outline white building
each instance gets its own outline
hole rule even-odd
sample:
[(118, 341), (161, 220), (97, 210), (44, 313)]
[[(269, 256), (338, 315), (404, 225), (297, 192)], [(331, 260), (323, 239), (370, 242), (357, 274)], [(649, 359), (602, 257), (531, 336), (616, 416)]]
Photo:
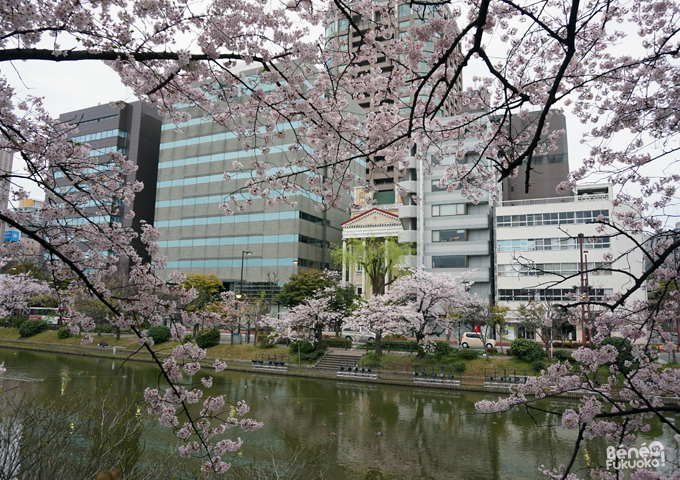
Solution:
[[(504, 201), (496, 209), (496, 303), (511, 307), (509, 337), (535, 338), (533, 332), (517, 325), (517, 310), (520, 304), (527, 304), (531, 299), (554, 304), (562, 304), (575, 301), (574, 295), (581, 295), (581, 282), (590, 288), (584, 290), (591, 300), (600, 300), (603, 296), (624, 291), (634, 282), (627, 274), (608, 271), (607, 269), (621, 269), (639, 276), (644, 266), (641, 254), (630, 239), (607, 230), (598, 233), (598, 224), (594, 223), (600, 215), (609, 219), (614, 212), (630, 211), (630, 207), (618, 206), (614, 208), (612, 187), (606, 184), (578, 186), (572, 196), (522, 200)], [(590, 270), (600, 268), (604, 270), (581, 275), (581, 261)], [(646, 299), (644, 288), (631, 297), (630, 301)], [(581, 329), (578, 325), (571, 338), (581, 341)]]

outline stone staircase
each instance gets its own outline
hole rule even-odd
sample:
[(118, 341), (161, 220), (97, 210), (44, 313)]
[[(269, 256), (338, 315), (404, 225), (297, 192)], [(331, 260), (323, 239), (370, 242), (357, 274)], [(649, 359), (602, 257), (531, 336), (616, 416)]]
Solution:
[(345, 366), (350, 365), (356, 365), (365, 352), (348, 350), (329, 350), (317, 363), (314, 368), (337, 371), (339, 365)]

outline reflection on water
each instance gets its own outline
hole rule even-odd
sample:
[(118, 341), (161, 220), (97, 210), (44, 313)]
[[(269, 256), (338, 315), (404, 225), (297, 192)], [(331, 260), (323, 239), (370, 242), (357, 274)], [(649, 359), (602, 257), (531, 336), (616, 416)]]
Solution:
[[(267, 459), (267, 448), (295, 449), (304, 446), (307, 455), (319, 457), (329, 468), (329, 477), (336, 479), (530, 479), (542, 477), (537, 469), (542, 465), (557, 465), (569, 462), (576, 433), (559, 428), (560, 419), (538, 414), (533, 420), (523, 411), (517, 410), (502, 414), (484, 415), (475, 412), (473, 403), (489, 396), (472, 392), (456, 392), (384, 385), (366, 385), (340, 381), (271, 376), (233, 372), (217, 373), (209, 395), (226, 394), (227, 402), (248, 401), (252, 417), (266, 424), (260, 431), (244, 435), (243, 460)], [(11, 387), (30, 397), (42, 398), (79, 392), (92, 392), (96, 389), (114, 389), (119, 397), (131, 399), (148, 386), (158, 386), (158, 369), (149, 364), (1, 349), (0, 360), (9, 369), (0, 384), (5, 391)], [(605, 443), (588, 442), (577, 461), (578, 468), (605, 463)], [(147, 447), (160, 448), (174, 440), (170, 432), (158, 428), (147, 440)], [(569, 400), (544, 401), (545, 408), (570, 406)], [(649, 433), (649, 439), (659, 438), (661, 431), (658, 427)], [(32, 384), (18, 379), (42, 380)]]

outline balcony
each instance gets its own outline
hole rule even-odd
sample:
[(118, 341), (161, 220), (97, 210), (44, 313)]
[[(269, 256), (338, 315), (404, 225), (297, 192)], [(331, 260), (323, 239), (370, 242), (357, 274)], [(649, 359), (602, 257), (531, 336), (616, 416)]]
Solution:
[(399, 234), (399, 242), (402, 243), (416, 243), (417, 241), (417, 230), (406, 230), (408, 231), (404, 231)]
[(416, 205), (404, 205), (399, 207), (399, 217), (400, 219), (405, 218), (417, 218), (418, 216), (418, 206)]
[(549, 198), (520, 200), (504, 201), (500, 201), (500, 206), (505, 207), (536, 205), (549, 204), (564, 203), (580, 203), (584, 202), (607, 201), (611, 200), (609, 194), (595, 194), (591, 195), (570, 196)]

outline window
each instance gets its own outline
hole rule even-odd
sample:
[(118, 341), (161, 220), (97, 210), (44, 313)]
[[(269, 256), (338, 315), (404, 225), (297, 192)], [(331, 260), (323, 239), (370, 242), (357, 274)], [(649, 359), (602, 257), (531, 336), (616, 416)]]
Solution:
[(535, 328), (533, 327), (528, 327), (521, 325), (516, 326), (517, 332), (517, 338), (521, 338), (531, 340), (535, 340)]
[(333, 21), (327, 24), (326, 33), (327, 38), (335, 33), (335, 22)]
[(400, 21), (399, 24), (399, 28), (405, 29), (409, 28), (410, 24), (410, 21), (408, 20), (404, 21)]
[[(374, 193), (374, 199), (377, 205), (386, 205), (395, 203), (395, 190), (389, 190), (387, 191), (379, 191)], [(392, 179), (387, 179), (390, 180), (390, 184)]]
[(432, 217), (444, 216), (465, 215), (465, 204), (455, 204), (433, 205), (432, 208)]
[(349, 20), (345, 18), (344, 18), (339, 20), (338, 21), (338, 31), (348, 30)]
[(432, 268), (466, 268), (467, 264), (467, 256), (451, 255), (446, 256), (432, 256)]
[[(580, 246), (577, 238), (544, 238), (540, 239), (529, 239), (503, 240), (497, 241), (497, 251), (501, 252), (522, 251), (546, 251), (571, 250), (578, 249)], [(584, 239), (584, 248), (601, 249), (610, 248), (611, 244), (610, 237), (595, 237)]]
[(432, 242), (443, 242), (466, 241), (466, 230), (440, 230), (432, 232)]
[(407, 16), (411, 14), (411, 10), (410, 5), (406, 4), (400, 4), (398, 8), (398, 17), (402, 17)]
[(595, 210), (591, 211), (571, 212), (548, 213), (523, 215), (501, 216), (497, 216), (497, 227), (536, 226), (550, 225), (571, 224), (580, 224), (596, 222), (598, 217), (602, 215), (606, 221), (609, 217), (608, 210)]
[(432, 180), (431, 185), (431, 191), (434, 192), (447, 191), (447, 187), (439, 187), (439, 180)]

